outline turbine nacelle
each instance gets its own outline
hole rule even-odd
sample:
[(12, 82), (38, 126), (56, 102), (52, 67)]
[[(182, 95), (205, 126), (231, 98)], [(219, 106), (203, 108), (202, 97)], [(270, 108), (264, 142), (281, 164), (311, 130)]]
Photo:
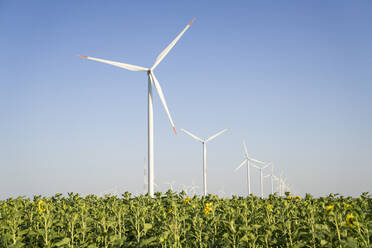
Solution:
[(225, 129), (209, 137), (210, 138), (202, 139), (200, 138), (188, 131), (182, 128), (181, 127), (181, 131), (182, 131), (190, 136), (196, 140), (201, 142), (203, 144), (207, 143), (228, 130), (228, 128)]

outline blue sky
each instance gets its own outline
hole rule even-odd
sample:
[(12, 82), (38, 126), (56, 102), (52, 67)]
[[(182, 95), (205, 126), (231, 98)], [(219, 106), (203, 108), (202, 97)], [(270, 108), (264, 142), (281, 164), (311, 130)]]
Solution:
[[(157, 56), (195, 16), (196, 21), (157, 68), (155, 73), (162, 86), (171, 113), (177, 128), (184, 128), (202, 137), (207, 137), (226, 127), (231, 129), (207, 145), (208, 186), (210, 193), (246, 194), (246, 171), (231, 172), (243, 158), (242, 139), (246, 139), (249, 153), (255, 158), (266, 161), (274, 161), (276, 174), (283, 172), (295, 192), (323, 195), (331, 192), (354, 196), (372, 189), (372, 167), (370, 157), (372, 142), (372, 50), (371, 17), (372, 1), (326, 1), (213, 1), (213, 5), (205, 1), (150, 1), (146, 2), (110, 1), (0, 1), (0, 167), (0, 197), (66, 192), (97, 193), (114, 188), (142, 193), (144, 161), (147, 151), (147, 81), (145, 73), (130, 71), (79, 58), (78, 53), (147, 67), (151, 66)], [(165, 182), (175, 181), (177, 185), (202, 184), (202, 146), (182, 132), (174, 136), (159, 97), (154, 93), (155, 142), (155, 179), (162, 191), (166, 188)], [(258, 172), (252, 170), (252, 192), (258, 194)], [(265, 184), (265, 193), (270, 193), (268, 180)]]

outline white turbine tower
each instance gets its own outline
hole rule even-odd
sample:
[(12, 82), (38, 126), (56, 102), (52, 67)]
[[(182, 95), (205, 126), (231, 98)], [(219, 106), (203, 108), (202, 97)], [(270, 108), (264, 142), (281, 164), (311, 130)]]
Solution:
[(245, 158), (241, 163), (234, 171), (235, 172), (241, 168), (244, 164), (247, 164), (247, 179), (248, 195), (252, 194), (251, 193), (250, 180), (250, 163), (251, 161), (259, 164), (264, 164), (266, 163), (249, 157), (248, 154), (246, 144), (244, 140), (243, 141), (244, 150), (245, 154)]
[(168, 109), (164, 96), (163, 92), (160, 85), (153, 72), (158, 65), (165, 57), (174, 46), (181, 37), (191, 25), (195, 19), (193, 19), (173, 41), (164, 49), (156, 59), (152, 67), (149, 68), (117, 62), (96, 58), (80, 55), (82, 57), (88, 59), (93, 60), (104, 63), (123, 68), (128, 70), (135, 71), (142, 71), (147, 73), (148, 77), (148, 193), (152, 198), (154, 194), (154, 152), (153, 144), (154, 140), (153, 136), (153, 108), (152, 89), (152, 85), (154, 84), (168, 117), (174, 131), (176, 134), (176, 129)]
[(208, 195), (207, 194), (207, 190), (206, 173), (206, 143), (212, 140), (223, 133), (229, 129), (225, 129), (219, 132), (204, 140), (200, 138), (186, 130), (181, 128), (181, 130), (196, 140), (201, 142), (203, 146), (203, 180), (204, 192), (204, 196)]
[(252, 166), (260, 170), (260, 194), (262, 198), (263, 196), (263, 169), (264, 169), (270, 165), (271, 163), (272, 162), (268, 163), (267, 163), (263, 166), (258, 166), (254, 165)]

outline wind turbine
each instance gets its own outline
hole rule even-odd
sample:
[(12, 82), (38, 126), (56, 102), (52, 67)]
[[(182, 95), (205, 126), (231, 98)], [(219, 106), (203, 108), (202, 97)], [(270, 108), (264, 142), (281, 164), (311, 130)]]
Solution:
[(241, 162), (241, 164), (233, 171), (235, 172), (241, 168), (246, 162), (247, 166), (247, 179), (248, 191), (248, 195), (252, 194), (251, 193), (250, 180), (250, 161), (261, 164), (265, 164), (266, 163), (249, 157), (248, 154), (246, 144), (244, 140), (243, 141), (244, 150), (245, 154), (245, 158), (243, 162)]
[(265, 176), (265, 177), (269, 176), (270, 177), (271, 185), (271, 194), (274, 194), (274, 162), (271, 162), (271, 172), (270, 174)]
[(262, 198), (263, 196), (263, 173), (262, 171), (272, 163), (270, 162), (271, 163), (267, 163), (263, 166), (258, 166), (254, 165), (252, 166), (260, 170), (260, 193)]
[(271, 173), (267, 175), (264, 176), (264, 178), (270, 177), (271, 181), (271, 194), (274, 194), (274, 173), (273, 175), (274, 168), (274, 164), (272, 161), (271, 166)]
[(168, 116), (170, 122), (175, 133), (177, 134), (175, 127), (167, 106), (164, 96), (163, 92), (160, 85), (153, 72), (154, 70), (165, 57), (191, 25), (195, 19), (192, 19), (189, 23), (177, 37), (162, 51), (156, 59), (152, 67), (149, 68), (112, 61), (91, 57), (80, 55), (81, 57), (92, 60), (104, 63), (123, 68), (128, 70), (135, 71), (142, 71), (147, 73), (148, 79), (148, 192), (151, 197), (155, 196), (154, 195), (154, 151), (153, 144), (154, 140), (153, 125), (153, 108), (152, 89), (152, 85), (154, 84), (164, 108)]
[(199, 141), (202, 143), (203, 147), (203, 180), (204, 192), (204, 196), (208, 195), (207, 194), (207, 190), (206, 173), (206, 143), (214, 139), (215, 138), (228, 130), (227, 128), (215, 134), (204, 140), (200, 138), (186, 130), (181, 128), (181, 131), (185, 132), (187, 134), (198, 141)]
[(274, 180), (277, 181), (278, 181), (278, 185), (279, 191), (278, 189), (279, 195), (280, 196), (284, 195), (285, 183), (285, 179), (283, 179), (283, 174), (281, 171), (279, 178), (275, 176), (273, 176)]
[(282, 187), (283, 193), (284, 196), (285, 192), (290, 192), (290, 189), (288, 184), (287, 183), (287, 178), (284, 178), (283, 181), (283, 185)]
[(275, 182), (276, 180), (278, 182), (277, 189), (279, 189), (279, 190), (275, 191), (279, 193), (279, 197), (280, 196), (280, 179), (276, 176), (274, 174), (273, 178)]

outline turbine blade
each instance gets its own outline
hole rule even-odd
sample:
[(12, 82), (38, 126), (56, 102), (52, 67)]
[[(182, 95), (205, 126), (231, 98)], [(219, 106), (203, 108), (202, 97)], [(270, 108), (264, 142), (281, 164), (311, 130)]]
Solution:
[(253, 162), (261, 164), (266, 164), (266, 163), (252, 158), (247, 158)]
[(176, 135), (177, 133), (174, 124), (168, 109), (163, 92), (159, 83), (155, 76), (151, 71), (149, 75), (153, 80), (154, 84), (160, 98), (166, 112), (173, 129)]
[(273, 163), (271, 162), (267, 163), (266, 164), (266, 165), (261, 168), (263, 169), (271, 165)]
[(215, 138), (228, 130), (228, 128), (225, 129), (215, 134), (207, 139), (206, 142), (208, 142), (214, 139)]
[(175, 45), (182, 36), (191, 25), (194, 22), (195, 18), (183, 29), (183, 30), (166, 48), (162, 51), (156, 59), (154, 64), (151, 69), (152, 70), (156, 68), (157, 66), (164, 58)]
[(203, 143), (204, 141), (195, 135), (190, 132), (186, 130), (181, 128), (180, 130), (184, 132), (195, 139)]
[(128, 70), (135, 71), (148, 71), (148, 69), (143, 67), (127, 64), (119, 62), (111, 61), (97, 58), (80, 55), (79, 55), (80, 57), (96, 61), (104, 63), (113, 65), (114, 66), (120, 67)]
[(245, 153), (247, 158), (248, 158), (248, 153), (246, 144), (245, 140), (243, 140), (243, 144)]
[(235, 172), (241, 168), (247, 161), (247, 159), (245, 159), (238, 167), (234, 169), (234, 173)]
[(259, 169), (260, 169), (262, 168), (253, 164), (252, 165), (253, 167)]

